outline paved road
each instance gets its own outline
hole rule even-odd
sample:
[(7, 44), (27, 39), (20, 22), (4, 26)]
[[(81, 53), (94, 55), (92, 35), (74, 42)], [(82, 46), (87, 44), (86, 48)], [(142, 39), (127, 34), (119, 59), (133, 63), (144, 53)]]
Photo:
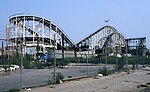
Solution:
[[(23, 69), (23, 87), (31, 87), (35, 86), (44, 85), (48, 84), (48, 81), (50, 77), (52, 77), (53, 73), (52, 75), (53, 69)], [(20, 88), (20, 82), (21, 78), (20, 75), (20, 71), (15, 71), (8, 75), (0, 75), (0, 91), (3, 91), (15, 88)], [(79, 76), (86, 76), (87, 74), (87, 67), (85, 66), (81, 66), (83, 67), (77, 66), (79, 67), (73, 67), (65, 69), (57, 69), (56, 72), (60, 72), (64, 75), (65, 79), (69, 77), (68, 76), (76, 77)], [(90, 75), (93, 74), (97, 73), (100, 68), (101, 68), (103, 67), (93, 66), (89, 66), (89, 73)], [(111, 66), (107, 67), (109, 68), (109, 69), (113, 67)]]
[[(130, 74), (126, 74), (125, 72), (122, 72), (118, 74), (114, 74), (109, 76), (98, 78), (100, 79), (95, 79), (91, 78), (85, 79), (78, 81), (67, 82), (62, 84), (51, 86), (47, 86), (35, 88), (33, 88), (29, 91), (25, 90), (22, 91), (25, 92), (141, 92), (141, 90), (145, 89), (142, 87), (137, 87), (138, 85), (145, 84), (149, 82), (150, 84), (150, 68), (146, 68), (145, 70), (137, 70)], [(145, 92), (150, 92), (150, 90), (149, 90)], [(142, 92), (144, 92), (143, 90)]]

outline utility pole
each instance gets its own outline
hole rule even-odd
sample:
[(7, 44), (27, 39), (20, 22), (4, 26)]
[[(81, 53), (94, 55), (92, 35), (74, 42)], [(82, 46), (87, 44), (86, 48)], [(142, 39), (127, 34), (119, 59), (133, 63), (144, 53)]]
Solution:
[(55, 52), (55, 48), (56, 44), (55, 46), (56, 42), (55, 33), (54, 35), (54, 84), (56, 84), (56, 61)]
[(136, 69), (138, 69), (138, 47), (136, 47)]
[(23, 34), (21, 34), (20, 41), (20, 87), (23, 88), (23, 73), (22, 75), (23, 71), (22, 73), (23, 69), (23, 56), (22, 49), (23, 41), (22, 43), (23, 39), (22, 41)]
[(89, 50), (87, 55), (86, 53), (87, 65), (87, 78), (89, 75), (89, 67), (88, 63), (89, 61), (88, 56), (89, 58)]
[(36, 56), (36, 60), (38, 63), (39, 59), (39, 52), (40, 46), (39, 45), (40, 39), (37, 33), (36, 35), (37, 42), (36, 51), (37, 51)]
[(21, 89), (23, 86), (23, 76), (22, 72), (23, 68), (23, 59), (22, 55), (23, 57), (22, 48), (22, 41), (21, 44), (20, 50), (21, 52), (20, 51), (21, 56), (20, 54), (21, 62), (21, 79), (20, 83), (21, 85)]
[(62, 34), (62, 61), (61, 61), (64, 66), (63, 62), (64, 64), (64, 34)]
[(126, 55), (125, 59), (126, 61), (126, 67), (128, 74), (129, 72), (128, 67), (129, 69), (128, 64), (128, 55), (127, 57), (128, 51), (128, 46), (126, 41), (125, 51)]
[(107, 69), (107, 47), (105, 47), (105, 69)]
[(116, 71), (118, 71), (118, 55), (117, 57), (118, 51), (118, 46), (116, 46), (116, 54), (115, 52), (116, 60)]
[(142, 54), (142, 62), (144, 68), (145, 66), (144, 60), (145, 52), (145, 47), (142, 47), (142, 51), (143, 49)]
[(2, 40), (2, 47), (1, 51), (2, 53), (2, 57), (1, 57), (3, 61), (4, 57), (4, 42)]

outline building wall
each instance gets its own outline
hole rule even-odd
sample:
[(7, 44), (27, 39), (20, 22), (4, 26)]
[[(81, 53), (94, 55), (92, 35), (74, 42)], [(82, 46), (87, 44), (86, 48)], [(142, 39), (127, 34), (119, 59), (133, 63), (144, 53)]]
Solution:
[[(68, 58), (68, 57), (72, 58), (76, 56), (75, 55), (74, 51), (64, 51), (64, 58)], [(62, 58), (62, 50), (55, 50), (55, 57), (58, 58)], [(52, 50), (48, 52), (49, 56), (49, 58), (54, 58), (54, 51)]]

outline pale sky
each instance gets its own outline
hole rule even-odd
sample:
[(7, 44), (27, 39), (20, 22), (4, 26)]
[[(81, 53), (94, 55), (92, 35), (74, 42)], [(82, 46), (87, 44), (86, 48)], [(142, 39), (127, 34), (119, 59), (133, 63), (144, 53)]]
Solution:
[(147, 37), (147, 47), (150, 47), (150, 40), (149, 36), (150, 32), (150, 0), (1, 0), (0, 7), (0, 13), (1, 11), (0, 18), (0, 37), (5, 37), (5, 32), (6, 26), (8, 23), (9, 16), (18, 13), (25, 13), (39, 16), (50, 20), (50, 19), (54, 21), (58, 26), (62, 28), (69, 37), (76, 43), (90, 34), (94, 32), (105, 25), (106, 25), (104, 21), (105, 20), (110, 20), (109, 24), (113, 26), (127, 38), (138, 37)]

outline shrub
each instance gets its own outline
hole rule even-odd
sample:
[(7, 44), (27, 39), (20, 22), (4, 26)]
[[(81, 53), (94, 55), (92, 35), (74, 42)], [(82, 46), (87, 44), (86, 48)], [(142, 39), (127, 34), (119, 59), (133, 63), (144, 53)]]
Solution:
[(61, 73), (57, 73), (56, 76), (56, 83), (55, 82), (55, 78), (53, 74), (53, 77), (49, 80), (49, 84), (56, 84), (60, 84), (60, 80), (61, 82), (64, 78), (64, 77)]
[(111, 74), (111, 71), (108, 70), (104, 68), (105, 69), (99, 70), (98, 74), (103, 74), (103, 76), (107, 76), (107, 75)]
[(10, 65), (3, 65), (4, 70), (5, 74), (11, 73), (10, 72), (10, 68), (9, 70)]
[(9, 92), (20, 92), (20, 89), (17, 89), (15, 88), (8, 91)]

